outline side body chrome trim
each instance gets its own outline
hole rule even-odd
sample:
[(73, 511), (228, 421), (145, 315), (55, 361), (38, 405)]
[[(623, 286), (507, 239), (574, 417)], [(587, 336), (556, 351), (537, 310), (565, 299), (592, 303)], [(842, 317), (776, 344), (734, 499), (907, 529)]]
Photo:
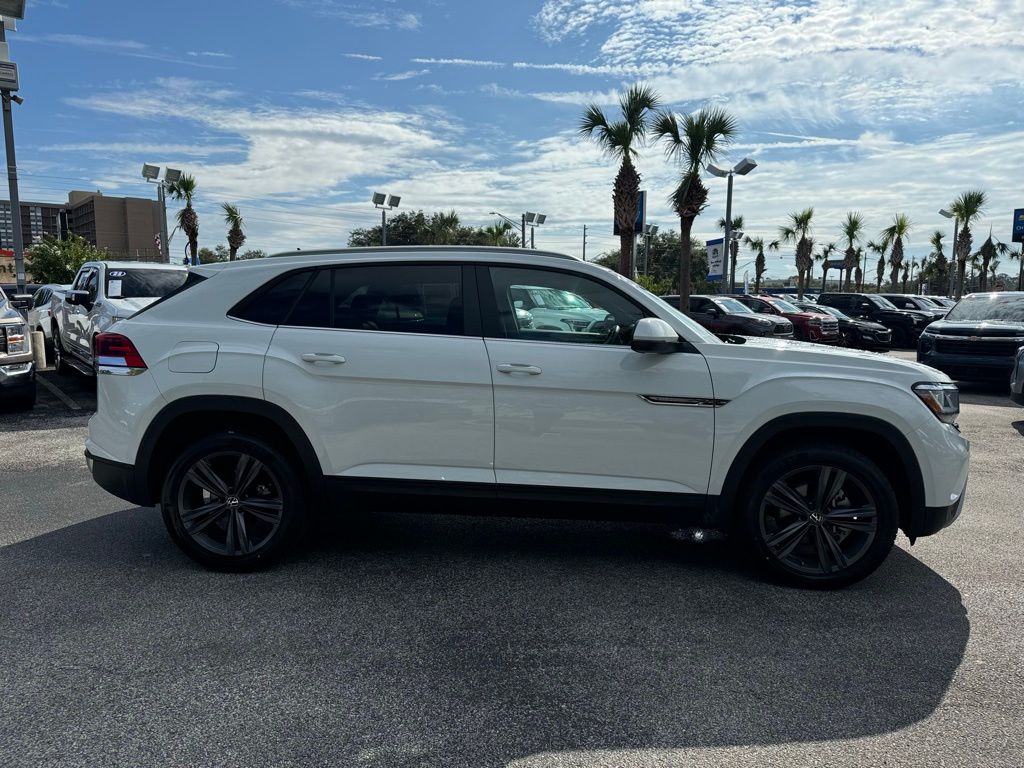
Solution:
[(685, 406), (683, 407), (703, 407), (718, 408), (728, 404), (728, 400), (698, 397), (679, 397), (639, 394), (638, 397), (648, 403), (656, 405)]

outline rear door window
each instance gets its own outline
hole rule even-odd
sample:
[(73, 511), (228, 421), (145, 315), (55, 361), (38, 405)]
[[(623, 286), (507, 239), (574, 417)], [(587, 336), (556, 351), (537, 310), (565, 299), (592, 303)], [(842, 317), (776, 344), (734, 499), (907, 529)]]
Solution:
[(161, 298), (176, 290), (184, 284), (189, 273), (185, 270), (130, 268), (119, 268), (115, 266), (106, 269), (106, 297), (111, 299), (134, 298)]
[(332, 327), (342, 329), (449, 335), (465, 334), (462, 269), (459, 265), (426, 264), (422, 265), (386, 265), (342, 267), (334, 270)]

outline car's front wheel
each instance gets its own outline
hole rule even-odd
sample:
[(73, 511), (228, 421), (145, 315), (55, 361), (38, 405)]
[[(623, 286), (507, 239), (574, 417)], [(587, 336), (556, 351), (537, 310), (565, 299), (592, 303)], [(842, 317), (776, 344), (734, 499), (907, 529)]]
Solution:
[(53, 332), (53, 365), (55, 370), (58, 375), (68, 375), (72, 372), (72, 368), (67, 361), (65, 348), (61, 340), (60, 334), (58, 326), (54, 323)]
[(758, 470), (748, 485), (749, 493), (739, 509), (738, 529), (747, 550), (761, 566), (790, 583), (814, 588), (836, 588), (858, 581), (877, 569), (891, 550), (898, 527), (899, 514), (895, 494), (887, 478), (875, 463), (859, 452), (836, 445), (789, 449), (769, 460)]
[(164, 481), (161, 497), (161, 509), (165, 524), (174, 540), (190, 557), (211, 568), (230, 571), (248, 571), (266, 567), (282, 556), (306, 527), (306, 494), (300, 477), (287, 457), (261, 439), (234, 433), (224, 433), (201, 439), (183, 451), (174, 462)]

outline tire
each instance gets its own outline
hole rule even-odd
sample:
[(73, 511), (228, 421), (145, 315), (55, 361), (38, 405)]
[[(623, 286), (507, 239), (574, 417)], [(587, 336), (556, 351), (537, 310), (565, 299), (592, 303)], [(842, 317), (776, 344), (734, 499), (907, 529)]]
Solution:
[(253, 571), (268, 567), (281, 558), (305, 530), (307, 519), (306, 490), (296, 469), (283, 454), (259, 438), (228, 432), (203, 438), (185, 448), (173, 463), (163, 482), (160, 507), (165, 524), (173, 540), (188, 556), (208, 568), (230, 572)]
[(30, 410), (34, 408), (37, 398), (37, 384), (33, 381), (27, 391), (19, 394), (16, 398), (11, 400), (11, 407), (15, 410)]
[[(863, 579), (879, 567), (892, 548), (898, 528), (899, 512), (895, 494), (888, 480), (876, 464), (859, 452), (837, 445), (789, 449), (768, 460), (746, 484), (750, 494), (739, 504), (736, 526), (739, 541), (756, 565), (773, 577), (797, 586), (821, 589), (840, 588)], [(824, 504), (817, 501), (818, 487), (824, 487)]]
[(58, 375), (68, 375), (72, 373), (72, 367), (67, 363), (66, 356), (66, 351), (61, 340), (59, 328), (56, 324), (54, 324), (52, 336), (53, 336), (53, 364), (55, 370)]
[(892, 348), (898, 348), (902, 349), (906, 347), (908, 338), (906, 330), (901, 327), (892, 328), (891, 345)]

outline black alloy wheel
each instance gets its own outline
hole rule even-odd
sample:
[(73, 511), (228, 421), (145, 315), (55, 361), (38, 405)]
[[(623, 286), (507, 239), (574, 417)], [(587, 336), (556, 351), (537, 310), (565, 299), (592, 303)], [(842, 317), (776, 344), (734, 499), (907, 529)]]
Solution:
[(268, 565), (280, 556), (304, 525), (305, 514), (302, 489), (296, 473), (286, 458), (261, 440), (231, 433), (204, 439), (181, 455), (168, 474), (164, 486), (161, 505), (165, 523), (177, 544), (189, 555), (205, 565), (222, 570), (251, 570)]
[(875, 570), (886, 557), (893, 544), (898, 524), (898, 510), (894, 493), (886, 477), (876, 465), (860, 453), (837, 446), (809, 449), (792, 449), (771, 460), (756, 474), (744, 512), (743, 527), (748, 546), (769, 570), (793, 583), (815, 587), (838, 587), (857, 581)]

